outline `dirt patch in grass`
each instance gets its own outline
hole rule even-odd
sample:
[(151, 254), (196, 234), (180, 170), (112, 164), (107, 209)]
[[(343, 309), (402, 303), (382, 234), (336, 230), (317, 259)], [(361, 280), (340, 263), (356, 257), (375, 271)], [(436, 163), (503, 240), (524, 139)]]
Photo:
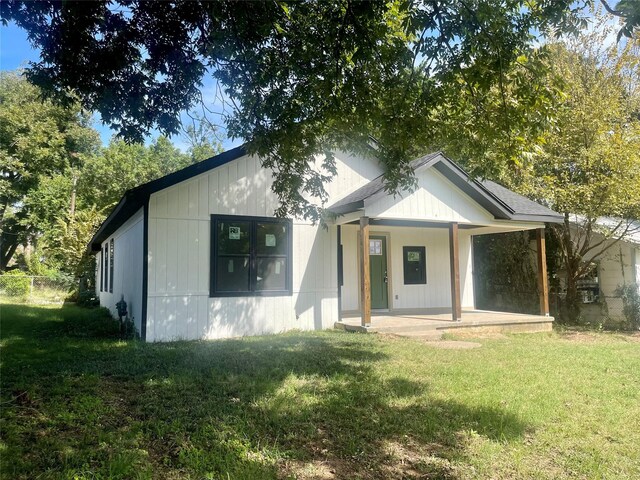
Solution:
[(597, 332), (578, 330), (573, 330), (564, 332), (560, 333), (560, 335), (563, 340), (580, 343), (594, 343), (601, 342), (603, 338), (615, 339), (620, 340), (620, 339), (632, 342), (640, 342), (640, 332)]
[(409, 439), (406, 443), (394, 442), (388, 442), (384, 453), (394, 460), (384, 466), (383, 478), (404, 479), (436, 479), (451, 480), (460, 478), (459, 469), (446, 458), (446, 448), (439, 444), (421, 445)]
[(482, 344), (477, 342), (454, 340), (440, 340), (436, 341), (430, 341), (424, 342), (428, 345), (435, 348), (446, 349), (469, 349), (478, 348), (482, 346)]
[(300, 480), (326, 480), (356, 478), (375, 480), (392, 479), (396, 480), (431, 479), (451, 480), (461, 478), (461, 469), (446, 458), (453, 453), (439, 443), (427, 444), (422, 444), (408, 438), (401, 441), (389, 441), (383, 446), (375, 460), (367, 455), (350, 458), (325, 457), (306, 461), (298, 460), (288, 460), (281, 462), (279, 470), (280, 478), (294, 478)]
[(338, 471), (347, 473), (350, 471), (353, 476), (353, 470), (349, 467), (347, 463), (337, 459), (329, 460), (313, 460), (309, 461), (291, 460), (284, 461), (280, 467), (280, 478), (293, 478), (303, 480), (329, 480), (339, 478), (335, 475)]
[(571, 332), (567, 332), (562, 334), (562, 339), (569, 341), (581, 343), (592, 343), (596, 342), (601, 339), (601, 335), (598, 335), (591, 332), (577, 331), (573, 331)]
[(505, 340), (509, 338), (508, 336), (503, 333), (495, 332), (487, 332), (483, 333), (470, 331), (466, 332), (460, 331), (462, 332), (449, 333), (445, 334), (445, 338), (451, 340), (483, 339), (496, 340)]

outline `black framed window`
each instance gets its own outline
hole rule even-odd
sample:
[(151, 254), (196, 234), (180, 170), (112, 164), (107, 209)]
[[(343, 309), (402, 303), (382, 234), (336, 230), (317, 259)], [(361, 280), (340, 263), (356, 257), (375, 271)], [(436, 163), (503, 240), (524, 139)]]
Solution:
[(110, 241), (109, 252), (109, 264), (110, 268), (109, 275), (109, 292), (113, 294), (114, 276), (114, 241), (113, 237)]
[(403, 246), (403, 260), (404, 284), (427, 284), (426, 269), (426, 250), (424, 246)]
[(256, 217), (217, 215), (211, 215), (211, 223), (212, 255), (210, 296), (250, 296), (257, 295), (266, 296), (291, 295), (292, 281), (291, 249), (292, 245), (292, 220), (266, 217)]
[(104, 248), (101, 248), (100, 257), (100, 267), (99, 271), (100, 281), (100, 292), (104, 292), (104, 277), (105, 261)]
[(104, 260), (103, 265), (104, 287), (104, 292), (108, 291), (108, 285), (109, 265), (108, 248), (108, 244), (104, 244), (106, 245), (103, 248), (103, 258)]

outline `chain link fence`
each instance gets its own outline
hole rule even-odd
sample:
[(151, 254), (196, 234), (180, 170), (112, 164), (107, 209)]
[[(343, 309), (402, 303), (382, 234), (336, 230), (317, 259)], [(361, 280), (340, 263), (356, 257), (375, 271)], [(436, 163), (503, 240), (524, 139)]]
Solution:
[(61, 304), (77, 286), (75, 280), (68, 278), (55, 278), (43, 276), (29, 276), (21, 272), (13, 274), (6, 274), (0, 275), (0, 300), (4, 302), (21, 302), (39, 304)]

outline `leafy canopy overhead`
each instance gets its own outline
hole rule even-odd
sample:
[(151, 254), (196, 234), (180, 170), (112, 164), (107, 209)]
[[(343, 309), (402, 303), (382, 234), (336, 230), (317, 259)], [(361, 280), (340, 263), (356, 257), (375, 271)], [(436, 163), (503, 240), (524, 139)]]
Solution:
[[(125, 138), (139, 140), (154, 127), (166, 134), (178, 132), (180, 113), (203, 101), (200, 90), (205, 76), (211, 75), (217, 83), (223, 117), (230, 135), (248, 141), (250, 150), (264, 158), (264, 166), (275, 170), (274, 190), (283, 202), (278, 214), (302, 215), (316, 219), (322, 211), (305, 199), (327, 200), (322, 184), (335, 172), (330, 150), (337, 148), (361, 149), (371, 133), (379, 138), (388, 188), (394, 191), (413, 182), (407, 160), (416, 150), (435, 145), (442, 134), (440, 116), (449, 108), (472, 124), (485, 117), (481, 129), (501, 132), (531, 120), (507, 111), (495, 117), (485, 115), (483, 104), (486, 92), (504, 89), (506, 79), (519, 85), (512, 93), (526, 105), (534, 104), (538, 93), (527, 76), (538, 67), (532, 46), (535, 32), (552, 30), (560, 32), (574, 31), (583, 24), (580, 14), (590, 2), (509, 0), (498, 2), (481, 0), (358, 2), (348, 0), (314, 1), (197, 2), (193, 1), (151, 2), (136, 0), (61, 2), (51, 0), (39, 2), (10, 1), (0, 4), (2, 18), (27, 30), (32, 43), (41, 49), (41, 61), (29, 65), (29, 78), (59, 99), (68, 100), (70, 91), (79, 97), (86, 108), (96, 111)], [(458, 108), (460, 96), (470, 97), (475, 106), (471, 113)], [(327, 152), (322, 169), (313, 168), (313, 158)], [(504, 143), (506, 158), (519, 147), (511, 140)]]

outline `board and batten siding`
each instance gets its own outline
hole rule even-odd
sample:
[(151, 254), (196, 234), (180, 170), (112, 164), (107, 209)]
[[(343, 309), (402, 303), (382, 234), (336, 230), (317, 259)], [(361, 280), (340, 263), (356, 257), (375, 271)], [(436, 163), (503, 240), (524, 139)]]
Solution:
[[(451, 307), (449, 239), (448, 228), (388, 227), (375, 225), (370, 227), (370, 235), (385, 235), (388, 241), (389, 279), (389, 307), (390, 311), (414, 310)], [(359, 310), (359, 300), (358, 227), (354, 225), (344, 225), (342, 229), (342, 238), (344, 265), (344, 280), (342, 290), (342, 312), (355, 312)], [(463, 308), (474, 308), (473, 288), (471, 235), (461, 229), (459, 238), (461, 300)], [(426, 265), (427, 283), (420, 285), (405, 285), (403, 267), (403, 246), (424, 246), (426, 254)]]
[[(257, 157), (244, 156), (229, 163), (151, 195), (149, 202), (148, 244), (148, 295), (146, 340), (151, 341), (165, 341), (179, 339), (212, 339), (281, 332), (292, 329), (311, 330), (331, 327), (338, 318), (336, 228), (325, 229), (294, 218), (292, 254), (293, 280), (291, 296), (265, 297), (209, 297), (210, 252), (210, 214), (272, 217), (279, 201), (271, 189), (272, 179), (270, 170), (263, 169)], [(330, 204), (379, 175), (381, 171), (375, 162), (355, 155), (337, 154), (337, 179), (326, 186)]]
[(109, 284), (105, 285), (104, 291), (100, 291), (100, 274), (104, 275), (102, 262), (101, 251), (96, 255), (97, 261), (97, 267), (96, 290), (99, 295), (100, 305), (109, 309), (113, 316), (117, 316), (116, 303), (123, 298), (127, 304), (129, 317), (133, 319), (137, 331), (141, 332), (143, 288), (143, 219), (144, 213), (142, 207), (133, 215), (101, 245), (102, 250), (114, 238), (113, 294), (109, 292)]
[[(605, 297), (617, 297), (616, 290), (618, 286), (636, 283), (636, 271), (640, 271), (640, 267), (636, 265), (637, 260), (636, 245), (623, 241), (618, 241), (615, 245), (611, 246), (599, 259), (599, 266), (598, 270), (600, 291)], [(621, 300), (617, 299), (606, 299), (607, 303), (607, 312), (610, 317), (616, 319), (624, 319), (623, 304)]]
[(414, 192), (396, 196), (386, 195), (379, 198), (375, 197), (365, 203), (366, 215), (372, 218), (383, 218), (448, 222), (471, 223), (483, 225), (490, 225), (495, 223), (494, 217), (434, 168), (420, 170), (416, 173), (417, 187)]

